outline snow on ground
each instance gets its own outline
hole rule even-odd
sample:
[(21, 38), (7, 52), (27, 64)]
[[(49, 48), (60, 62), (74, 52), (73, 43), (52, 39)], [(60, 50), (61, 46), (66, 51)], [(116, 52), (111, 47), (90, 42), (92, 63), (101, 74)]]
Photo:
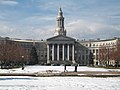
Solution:
[[(37, 77), (19, 76), (0, 76), (0, 90), (120, 90), (120, 77), (105, 78), (101, 78), (85, 77)], [(51, 70), (55, 72), (63, 72), (64, 70), (64, 66), (25, 66), (25, 69), (23, 70), (20, 69), (22, 68), (10, 69), (0, 69), (0, 73), (28, 73), (45, 72), (49, 70)], [(83, 66), (79, 66), (78, 69), (78, 71), (98, 71), (103, 72), (112, 71), (116, 71), (116, 72), (120, 71), (120, 69), (112, 69), (96, 68)], [(67, 70), (70, 71), (74, 71), (75, 66), (67, 66)]]
[(16, 76), (1, 76), (0, 79), (0, 90), (120, 90), (120, 77), (108, 78), (99, 78), (83, 77), (26, 77), (18, 76), (20, 77)]
[[(64, 70), (64, 66), (25, 66), (25, 69), (23, 70), (20, 69), (22, 68), (12, 69), (0, 69), (0, 73), (32, 73), (41, 72), (45, 72), (49, 70), (53, 70), (52, 71), (57, 73), (65, 71)], [(120, 69), (111, 69), (99, 68), (89, 67), (83, 66), (79, 66), (78, 69), (78, 71), (97, 71), (101, 72), (114, 71), (118, 72), (119, 71), (120, 73)], [(70, 71), (74, 71), (74, 68), (76, 67), (72, 66), (67, 66), (67, 70)]]

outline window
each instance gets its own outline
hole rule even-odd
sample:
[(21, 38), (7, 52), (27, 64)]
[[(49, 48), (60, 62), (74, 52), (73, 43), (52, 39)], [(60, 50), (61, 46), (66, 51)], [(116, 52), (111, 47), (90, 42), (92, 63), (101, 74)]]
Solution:
[(82, 57), (82, 60), (84, 60), (84, 54)]
[(96, 53), (98, 53), (98, 49), (96, 49)]
[(95, 59), (95, 55), (93, 55), (93, 59)]
[(47, 57), (47, 55), (44, 56)]
[(43, 55), (40, 56), (43, 57)]
[(86, 54), (88, 54), (88, 50), (86, 50)]
[(88, 55), (86, 55), (86, 60), (88, 60)]
[(91, 47), (91, 44), (89, 44), (89, 47)]
[(95, 49), (93, 49), (93, 53), (95, 53)]
[(98, 60), (98, 55), (96, 55), (96, 60)]
[(91, 50), (90, 51), (91, 53)]
[(84, 50), (82, 50), (83, 55), (84, 54)]

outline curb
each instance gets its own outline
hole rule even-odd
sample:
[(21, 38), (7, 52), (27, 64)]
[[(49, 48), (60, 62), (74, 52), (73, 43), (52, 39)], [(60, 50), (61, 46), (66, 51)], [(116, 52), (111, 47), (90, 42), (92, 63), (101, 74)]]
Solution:
[(0, 73), (0, 76), (26, 76), (39, 77), (61, 77), (59, 76), (64, 77), (69, 77), (67, 76), (76, 77), (120, 77), (120, 74), (89, 74), (75, 73), (66, 73), (62, 72), (64, 73), (38, 73), (40, 74), (36, 73)]

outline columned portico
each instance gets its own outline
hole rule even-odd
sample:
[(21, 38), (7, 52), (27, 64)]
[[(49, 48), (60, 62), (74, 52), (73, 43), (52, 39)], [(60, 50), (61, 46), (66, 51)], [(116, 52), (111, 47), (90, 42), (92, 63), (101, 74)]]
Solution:
[[(75, 59), (74, 59), (74, 52), (76, 51), (74, 50), (74, 44), (72, 44), (72, 47), (70, 47), (71, 44), (65, 44), (63, 43), (63, 44), (57, 44), (57, 46), (55, 47), (55, 44), (47, 44), (47, 63), (50, 63), (51, 61), (66, 61), (67, 60), (67, 61), (72, 61), (73, 63), (75, 63)], [(60, 59), (60, 45), (62, 45), (61, 50), (62, 50), (62, 60)], [(72, 53), (72, 60), (70, 60), (70, 53)], [(67, 55), (65, 56), (65, 50), (67, 51)], [(55, 54), (55, 50), (57, 50), (57, 53)], [(52, 56), (51, 60), (50, 60), (50, 55)], [(72, 51), (70, 52), (70, 48), (71, 48)], [(55, 60), (55, 56), (57, 60)], [(67, 47), (64, 46), (67, 45)], [(65, 57), (67, 57), (66, 60)], [(49, 51), (51, 50), (52, 52)], [(51, 45), (51, 46), (50, 45)], [(51, 53), (51, 54), (50, 53)]]

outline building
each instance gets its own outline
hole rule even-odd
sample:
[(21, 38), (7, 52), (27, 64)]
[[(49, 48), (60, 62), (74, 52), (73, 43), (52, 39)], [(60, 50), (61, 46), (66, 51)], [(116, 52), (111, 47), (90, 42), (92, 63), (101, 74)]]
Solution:
[(46, 64), (47, 56), (47, 44), (46, 43), (48, 42), (41, 40), (36, 40), (28, 39), (24, 40), (20, 39), (11, 39), (11, 41), (15, 42), (20, 43), (21, 46), (27, 50), (28, 54), (30, 54), (33, 46), (35, 47), (37, 52), (38, 58), (38, 64)]
[(74, 54), (75, 50), (75, 39), (74, 39), (70, 37), (66, 36), (66, 30), (64, 28), (64, 20), (63, 13), (60, 7), (57, 18), (57, 27), (54, 34), (54, 37), (48, 38), (47, 41), (47, 63), (50, 63), (52, 61), (67, 61), (65, 60), (70, 61), (74, 63), (75, 63), (75, 55), (74, 57), (75, 53)]
[[(58, 12), (57, 19), (57, 26), (53, 37), (48, 38), (46, 41), (40, 40), (27, 40), (15, 39), (11, 39), (12, 41), (20, 43), (22, 47), (24, 47), (30, 54), (31, 49), (33, 46), (33, 44), (36, 48), (38, 56), (39, 64), (66, 64), (70, 63), (68, 64), (73, 64), (77, 63), (81, 65), (87, 65), (89, 58), (89, 49), (83, 46), (73, 38), (72, 38), (68, 36), (67, 37), (67, 33), (64, 26), (64, 20), (63, 13), (61, 8), (60, 7)], [(85, 53), (84, 55), (82, 54)]]
[[(117, 48), (115, 47), (120, 39), (118, 38), (102, 40), (98, 39), (99, 40), (93, 40), (85, 41), (87, 40), (78, 41), (77, 39), (77, 42), (74, 38), (67, 36), (67, 31), (65, 29), (64, 24), (64, 20), (63, 13), (61, 8), (60, 7), (58, 12), (57, 19), (57, 26), (53, 37), (51, 37), (46, 40), (35, 40), (25, 39), (27, 40), (16, 39), (4, 38), (0, 37), (0, 42), (7, 42), (8, 40), (14, 42), (20, 43), (21, 46), (27, 50), (27, 51), (29, 55), (33, 46), (36, 48), (38, 57), (38, 64), (58, 64), (56, 65), (65, 64), (70, 64), (68, 65), (76, 64), (76, 63), (80, 65), (90, 65), (94, 64), (96, 66), (100, 65), (104, 65), (105, 64), (101, 62), (99, 57), (99, 53), (102, 46), (104, 46), (108, 48), (108, 51), (111, 48)], [(110, 62), (106, 62), (110, 65), (114, 65), (115, 63), (115, 61), (114, 60), (110, 60)]]
[[(85, 40), (78, 42), (81, 44), (90, 50), (90, 51), (93, 55), (93, 59), (95, 67), (96, 65), (98, 66), (102, 66), (105, 64), (103, 63), (102, 63), (99, 57), (100, 57), (99, 54), (100, 54), (100, 50), (104, 47), (107, 49), (107, 53), (110, 53), (110, 50), (115, 49), (118, 43), (119, 41), (120, 43), (120, 38), (116, 38), (116, 37), (112, 39), (100, 40), (101, 39), (93, 40), (85, 41)], [(115, 60), (111, 60), (108, 62), (104, 62), (106, 63), (113, 66), (115, 65)]]
[[(54, 37), (48, 38), (47, 41), (47, 63), (51, 63), (52, 62), (56, 63), (57, 62), (62, 63), (71, 62), (71, 64), (73, 64), (77, 63), (81, 65), (87, 65), (87, 61), (89, 60), (89, 49), (86, 48), (78, 43), (75, 39), (68, 36), (67, 35), (64, 25), (64, 19), (62, 9), (60, 8), (58, 12), (57, 21), (57, 25), (54, 35)], [(85, 55), (82, 54), (83, 49), (88, 53), (86, 54), (85, 52)], [(82, 50), (81, 48), (83, 48)]]

